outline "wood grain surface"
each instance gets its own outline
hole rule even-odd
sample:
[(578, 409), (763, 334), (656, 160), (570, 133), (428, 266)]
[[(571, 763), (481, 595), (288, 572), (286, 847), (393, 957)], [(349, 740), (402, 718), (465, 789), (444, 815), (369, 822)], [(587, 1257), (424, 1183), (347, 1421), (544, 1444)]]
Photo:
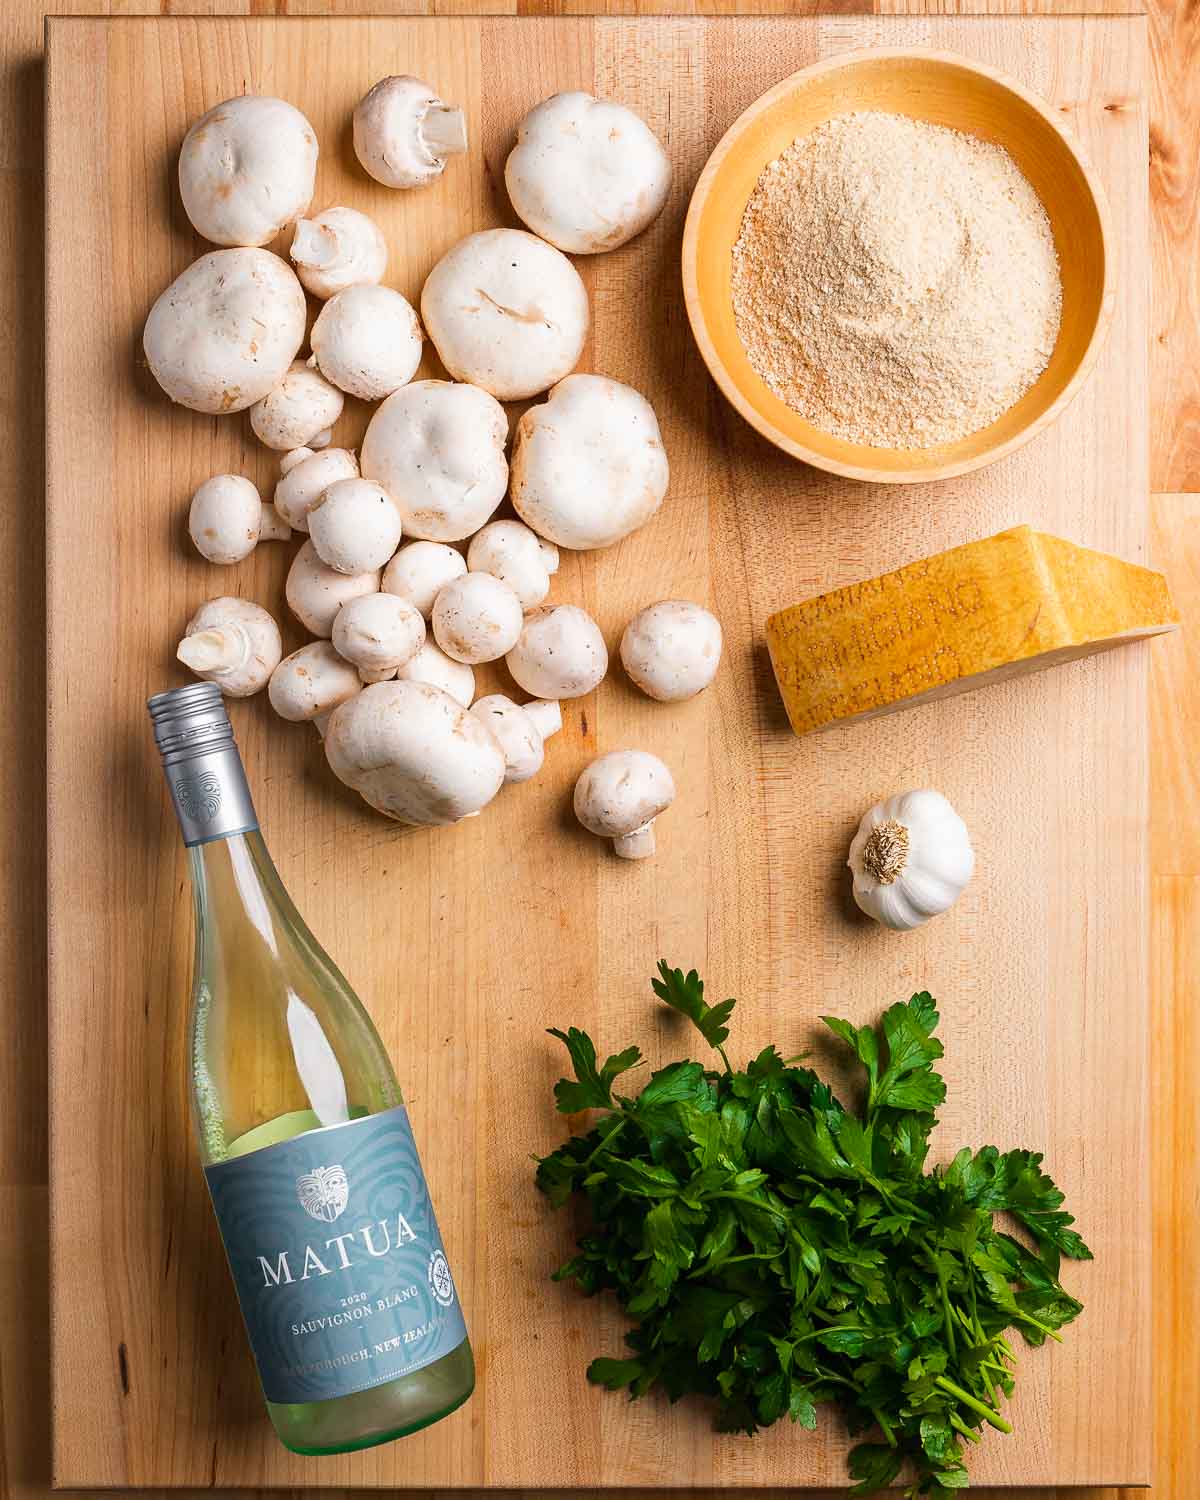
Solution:
[[(980, 1483), (1141, 1483), (1149, 1478), (1148, 1202), (1144, 1080), (1146, 963), (1146, 647), (798, 744), (789, 736), (760, 653), (764, 618), (782, 605), (1022, 521), (1135, 561), (1147, 537), (1144, 23), (1138, 18), (1001, 20), (865, 18), (830, 20), (53, 21), (48, 46), (49, 737), (55, 1476), (69, 1486), (817, 1486), (841, 1481), (845, 1446), (833, 1421), (812, 1441), (780, 1427), (753, 1442), (714, 1436), (704, 1409), (615, 1400), (582, 1381), (589, 1353), (620, 1347), (621, 1317), (545, 1280), (570, 1238), (532, 1189), (529, 1156), (563, 1137), (549, 1094), (562, 1062), (544, 1027), (580, 1023), (613, 1047), (638, 1038), (653, 1060), (672, 1055), (681, 1038), (649, 1002), (646, 979), (658, 955), (700, 967), (721, 990), (745, 996), (737, 1046), (813, 1043), (815, 1016), (832, 1007), (862, 1018), (924, 984), (942, 996), (951, 1098), (940, 1131), (943, 1155), (963, 1142), (1042, 1143), (1098, 1254), (1068, 1280), (1093, 1307), (1061, 1349), (1025, 1358), (1013, 1415), (1021, 1437), (982, 1445), (972, 1469)], [(615, 550), (566, 559), (554, 593), (592, 610), (612, 644), (636, 607), (667, 595), (709, 600), (724, 619), (728, 659), (714, 691), (672, 712), (637, 697), (616, 671), (596, 696), (571, 705), (542, 777), (456, 830), (410, 832), (382, 822), (332, 781), (314, 735), (275, 720), (264, 701), (236, 705), (235, 722), (268, 836), (290, 890), (369, 1005), (398, 1063), (480, 1356), (481, 1389), (463, 1413), (405, 1443), (325, 1462), (288, 1456), (268, 1430), (192, 1149), (184, 1096), (183, 1033), (191, 938), (182, 856), (159, 780), (141, 700), (173, 679), (172, 642), (202, 598), (239, 591), (281, 610), (289, 548), (265, 546), (238, 569), (211, 569), (181, 543), (187, 495), (213, 471), (248, 472), (268, 490), (275, 466), (240, 419), (210, 419), (170, 407), (139, 367), (138, 334), (151, 300), (200, 249), (175, 202), (172, 164), (188, 121), (240, 89), (280, 94), (307, 110), (325, 147), (316, 198), (370, 209), (393, 246), (388, 281), (414, 297), (433, 260), (465, 232), (510, 219), (498, 184), (517, 120), (537, 98), (579, 85), (632, 103), (667, 141), (677, 173), (669, 209), (647, 234), (619, 252), (580, 263), (594, 303), (585, 365), (629, 382), (653, 397), (674, 467), (669, 501), (656, 521)], [(821, 56), (871, 44), (959, 49), (1066, 107), (1113, 205), (1120, 287), (1110, 338), (1092, 381), (1059, 423), (1001, 466), (900, 497), (797, 467), (748, 431), (709, 388), (682, 316), (679, 234), (689, 185), (726, 125), (772, 82)], [(849, 915), (841, 863), (857, 816), (880, 795), (921, 783), (941, 786), (968, 820), (981, 871), (952, 918), (901, 941)], [(356, 172), (345, 139), (352, 104), (382, 71), (427, 75), (467, 110), (477, 149), (429, 193), (391, 195)], [(681, 786), (652, 864), (621, 865), (570, 822), (569, 787), (591, 754), (633, 742), (664, 754)], [(366, 411), (344, 417), (337, 440), (356, 444)]]

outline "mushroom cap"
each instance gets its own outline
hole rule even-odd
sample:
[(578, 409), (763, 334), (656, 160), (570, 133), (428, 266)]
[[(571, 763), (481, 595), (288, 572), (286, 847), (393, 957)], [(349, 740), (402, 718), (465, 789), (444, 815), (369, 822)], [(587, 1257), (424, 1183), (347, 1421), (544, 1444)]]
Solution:
[[(421, 129), (430, 113), (446, 110), (432, 86), (410, 75), (395, 75), (376, 82), (355, 108), (353, 119), (353, 143), (358, 160), (368, 174), (383, 185), (400, 189), (420, 186), (443, 173), (447, 154)], [(460, 141), (454, 141), (454, 149), (466, 150), (465, 133)]]
[(573, 370), (580, 357), (590, 321), (587, 293), (577, 270), (560, 251), (533, 235), (516, 229), (492, 229), (471, 234), (451, 248), (432, 269), (421, 294), (421, 313), (427, 331), (446, 369), (456, 380), (473, 383), (502, 400), (521, 400), (545, 390)]
[(388, 252), (386, 240), (377, 223), (366, 214), (346, 206), (335, 206), (297, 222), (289, 255), (295, 266), (297, 276), (307, 291), (324, 300), (352, 286), (378, 284), (386, 271)]
[(302, 360), (293, 361), (281, 384), (250, 408), (250, 420), (253, 431), (264, 445), (275, 450), (289, 451), (300, 448), (319, 437), (337, 421), (344, 407), (344, 394)]
[(361, 596), (346, 603), (335, 618), (332, 630), (332, 644), (339, 654), (358, 668), (370, 672), (392, 672), (412, 658), (424, 643), (426, 634), (424, 619), (411, 603), (395, 595), (381, 592)]
[(579, 822), (592, 833), (602, 837), (623, 838), (647, 826), (673, 802), (677, 791), (670, 770), (658, 757), (640, 750), (620, 750), (603, 755), (589, 765), (578, 778), (574, 793), (574, 811)]
[(328, 488), (339, 480), (357, 477), (360, 471), (352, 450), (328, 448), (315, 453), (305, 447), (286, 454), (281, 463), (281, 477), (274, 490), (274, 503), (281, 516), (297, 531), (308, 531), (308, 513)]
[(241, 561), (253, 551), (259, 539), (262, 522), (262, 501), (256, 486), (246, 477), (222, 473), (207, 480), (195, 491), (190, 504), (188, 526), (190, 536), (198, 551), (210, 562), (227, 565)]
[(490, 573), (508, 585), (515, 592), (525, 610), (540, 605), (549, 593), (551, 576), (558, 570), (559, 556), (557, 548), (541, 539), (522, 522), (510, 520), (491, 521), (472, 538), (467, 552), (467, 565), (472, 572)]
[(329, 381), (347, 393), (371, 402), (383, 399), (410, 381), (421, 360), (422, 331), (414, 308), (397, 290), (377, 285), (353, 285), (329, 298), (315, 321), (310, 336), (313, 363)]
[(338, 611), (348, 600), (379, 591), (380, 573), (376, 570), (369, 570), (357, 575), (346, 575), (323, 564), (310, 539), (302, 545), (294, 557), (287, 578), (285, 589), (286, 600), (293, 614), (313, 635), (329, 638)]
[(517, 513), (534, 531), (560, 546), (586, 551), (611, 546), (647, 522), (658, 510), (669, 483), (669, 467), (656, 416), (648, 401), (632, 388), (599, 375), (570, 375), (553, 388), (546, 403), (529, 408), (518, 421), (513, 449), (511, 495)]
[(210, 252), (191, 264), (158, 298), (147, 317), (142, 343), (151, 372), (171, 400), (191, 409), (213, 414), (241, 411), (268, 395), (284, 378), (305, 337), (306, 307), (303, 289), (288, 265), (278, 257), (262, 249), (229, 249)]
[(307, 513), (310, 540), (322, 562), (342, 574), (357, 575), (381, 569), (396, 551), (402, 530), (399, 512), (385, 490), (375, 482), (361, 478), (345, 478), (329, 486)]
[(557, 700), (582, 696), (596, 687), (607, 672), (608, 652), (599, 627), (585, 611), (573, 604), (541, 606), (527, 614), (520, 637), (505, 659), (509, 671), (519, 686), (534, 697)]
[(247, 697), (263, 689), (281, 659), (282, 651), (280, 631), (273, 617), (259, 605), (237, 597), (225, 596), (205, 602), (192, 617), (177, 650), (177, 657), (198, 677), (216, 683), (227, 697)]
[(435, 600), (444, 587), (467, 572), (469, 565), (458, 550), (443, 543), (421, 540), (403, 545), (384, 569), (381, 586), (384, 592), (396, 595), (411, 603), (427, 621), (431, 618)]
[(720, 622), (710, 611), (686, 600), (663, 600), (644, 608), (628, 622), (620, 643), (620, 659), (629, 678), (650, 697), (664, 703), (690, 699), (710, 685), (720, 664), (723, 637)]
[(178, 168), (180, 190), (185, 210), (195, 230), (207, 240), (223, 246), (256, 247), (264, 245), (307, 210), (313, 196), (318, 150), (316, 132), (303, 114), (285, 100), (264, 96), (248, 95), (225, 100), (193, 123), (181, 147)]
[(362, 683), (354, 666), (342, 658), (328, 640), (318, 640), (305, 645), (282, 660), (271, 675), (268, 691), (269, 701), (280, 717), (293, 722), (304, 722), (326, 713), (361, 691)]
[(324, 741), (327, 758), (334, 773), (378, 811), (406, 824), (436, 826), (452, 824), (482, 809), (495, 796), (504, 781), (506, 767), (502, 750), (488, 728), (440, 688), (417, 681), (392, 681), (367, 687), (335, 712), (328, 724)]
[(470, 712), (488, 727), (500, 746), (506, 761), (505, 783), (519, 783), (532, 779), (544, 762), (544, 739), (535, 721), (525, 709), (501, 693), (482, 697), (471, 706)]
[(433, 608), (432, 625), (434, 636), (442, 650), (454, 660), (473, 665), (498, 659), (514, 647), (522, 632), (524, 616), (520, 600), (509, 586), (489, 573), (469, 572), (445, 586), (438, 595)]
[(442, 690), (463, 707), (469, 707), (475, 695), (474, 672), (470, 665), (458, 662), (447, 656), (435, 642), (427, 637), (424, 643), (411, 659), (400, 667), (396, 674), (398, 680), (425, 683)]
[(372, 418), (361, 446), (362, 474), (381, 483), (397, 504), (407, 536), (442, 542), (460, 540), (473, 534), (487, 521), (503, 498), (508, 484), (508, 465), (504, 453), (509, 428), (504, 410), (492, 396), (476, 386), (423, 379), (403, 388), (384, 401)]
[(506, 162), (505, 181), (514, 211), (532, 231), (564, 251), (579, 254), (597, 253), (619, 247), (646, 227), (661, 212), (671, 187), (672, 165), (658, 139), (641, 118), (626, 106), (598, 99), (581, 90), (556, 94), (530, 110), (518, 128), (517, 143)]

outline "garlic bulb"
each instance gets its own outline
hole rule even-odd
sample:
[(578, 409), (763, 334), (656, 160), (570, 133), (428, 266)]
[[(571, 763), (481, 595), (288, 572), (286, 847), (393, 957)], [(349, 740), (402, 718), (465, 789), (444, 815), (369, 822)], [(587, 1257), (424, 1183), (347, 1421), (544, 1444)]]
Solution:
[(853, 874), (853, 895), (861, 911), (893, 930), (909, 930), (952, 907), (969, 881), (974, 867), (974, 855), (965, 824), (944, 796), (930, 789), (899, 794), (871, 808), (864, 816), (849, 850), (848, 864)]

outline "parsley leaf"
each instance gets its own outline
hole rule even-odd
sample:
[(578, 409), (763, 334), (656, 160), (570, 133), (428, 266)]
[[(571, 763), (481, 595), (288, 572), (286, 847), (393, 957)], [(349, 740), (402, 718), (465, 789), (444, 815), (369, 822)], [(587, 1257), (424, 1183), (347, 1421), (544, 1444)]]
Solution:
[(559, 1080), (554, 1089), (558, 1110), (566, 1115), (589, 1109), (613, 1107), (612, 1084), (616, 1077), (637, 1065), (643, 1059), (639, 1048), (632, 1046), (608, 1058), (601, 1068), (597, 1069), (597, 1055), (591, 1037), (572, 1026), (566, 1033), (550, 1027), (549, 1033), (565, 1043), (569, 1051), (578, 1082)]
[(659, 979), (651, 980), (653, 991), (665, 1003), (690, 1018), (710, 1046), (721, 1053), (728, 1072), (732, 1070), (721, 1048), (729, 1033), (727, 1023), (736, 1004), (735, 999), (728, 999), (715, 1006), (709, 1006), (703, 999), (704, 984), (694, 969), (685, 975), (681, 969), (671, 969), (663, 959), (658, 964)]

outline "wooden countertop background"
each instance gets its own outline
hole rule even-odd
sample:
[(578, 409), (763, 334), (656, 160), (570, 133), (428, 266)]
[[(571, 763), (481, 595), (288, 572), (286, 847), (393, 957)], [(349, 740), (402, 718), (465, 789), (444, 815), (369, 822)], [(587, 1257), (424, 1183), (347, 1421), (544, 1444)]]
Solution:
[[(1152, 1040), (1155, 1248), (1155, 1401), (1158, 1457), (1153, 1500), (1194, 1500), (1194, 1404), (1200, 1396), (1200, 1348), (1195, 1341), (1200, 1295), (1191, 1252), (1200, 1220), (1199, 1091), (1191, 1084), (1200, 1030), (1200, 802), (1189, 737), (1200, 724), (1200, 649), (1190, 637), (1200, 612), (1200, 200), (1196, 143), (1200, 135), (1200, 2), (1152, 0), (1148, 20), (1153, 66), (1150, 131), (1153, 262), (1151, 341), (1151, 476), (1154, 562), (1167, 572), (1185, 618), (1185, 632), (1153, 647)], [(0, 634), (9, 647), (0, 691), (0, 1036), (0, 1441), (0, 1496), (31, 1500), (49, 1493), (45, 959), (43, 537), (42, 264), (42, 0), (0, 2), (0, 339), (8, 357), (0, 399)], [(63, 0), (51, 8), (62, 14), (368, 14), (478, 11), (676, 13), (698, 11), (849, 13), (870, 10), (870, 0), (739, 0), (379, 0)], [(875, 10), (897, 13), (1137, 11), (1133, 0), (875, 0)], [(1022, 1492), (1026, 1500), (1119, 1500), (1114, 1490)], [(104, 672), (104, 661), (78, 662), (80, 672)]]

